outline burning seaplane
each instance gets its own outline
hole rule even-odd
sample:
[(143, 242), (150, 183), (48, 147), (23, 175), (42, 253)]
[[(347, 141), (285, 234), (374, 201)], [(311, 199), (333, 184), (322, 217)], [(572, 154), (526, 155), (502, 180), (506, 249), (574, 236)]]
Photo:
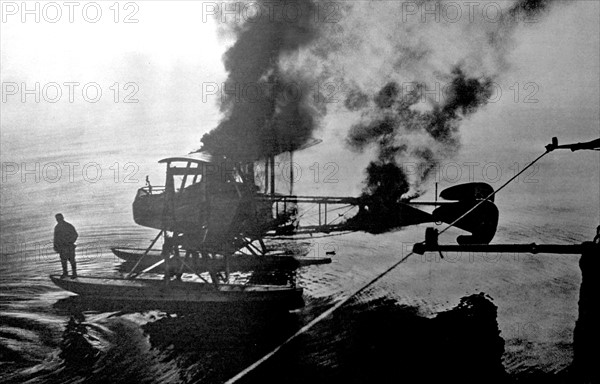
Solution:
[[(270, 249), (265, 243), (266, 238), (297, 240), (300, 236), (360, 231), (380, 233), (388, 229), (429, 222), (452, 222), (480, 202), (475, 213), (458, 221), (455, 226), (470, 232), (471, 236), (459, 236), (458, 241), (463, 244), (488, 244), (494, 236), (498, 220), (498, 210), (492, 201), (479, 201), (494, 190), (485, 183), (471, 183), (454, 186), (444, 190), (440, 195), (443, 201), (423, 202), (404, 200), (397, 201), (384, 197), (364, 195), (360, 197), (300, 196), (293, 194), (293, 167), (289, 168), (290, 193), (277, 193), (275, 186), (275, 156), (244, 163), (234, 162), (224, 157), (218, 158), (202, 151), (183, 156), (167, 158), (158, 162), (167, 166), (165, 186), (146, 186), (138, 190), (133, 205), (133, 218), (136, 223), (159, 231), (148, 248), (111, 248), (114, 254), (134, 265), (126, 277), (79, 277), (75, 279), (62, 279), (58, 276), (51, 276), (52, 281), (58, 286), (83, 296), (119, 301), (143, 301), (184, 304), (214, 302), (257, 303), (277, 303), (293, 309), (303, 305), (302, 288), (296, 287), (294, 271), (301, 267), (332, 262), (330, 258), (307, 257), (293, 252)], [(159, 267), (164, 268), (164, 279), (138, 277), (142, 274), (155, 270)], [(419, 209), (418, 205), (433, 205), (435, 209), (432, 214)], [(193, 274), (191, 278), (181, 279), (183, 272)], [(162, 236), (162, 248), (153, 248)], [(308, 219), (308, 211), (313, 213), (312, 221)], [(171, 281), (172, 274), (179, 278)]]

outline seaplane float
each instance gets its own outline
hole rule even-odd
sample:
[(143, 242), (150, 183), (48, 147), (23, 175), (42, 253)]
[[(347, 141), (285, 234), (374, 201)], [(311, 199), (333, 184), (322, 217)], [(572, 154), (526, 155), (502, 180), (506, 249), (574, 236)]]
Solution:
[[(290, 309), (301, 307), (303, 290), (296, 285), (295, 271), (302, 267), (330, 263), (329, 257), (306, 257), (307, 252), (277, 249), (266, 245), (266, 238), (293, 241), (314, 236), (357, 231), (380, 233), (383, 225), (396, 228), (430, 222), (452, 222), (477, 205), (474, 213), (459, 220), (455, 226), (471, 233), (457, 238), (459, 244), (488, 244), (495, 234), (498, 218), (498, 211), (492, 199), (482, 200), (493, 192), (493, 187), (484, 183), (470, 183), (453, 186), (440, 192), (440, 200), (430, 202), (406, 200), (384, 201), (376, 196), (345, 197), (329, 196), (300, 196), (293, 193), (293, 166), (288, 171), (289, 188), (284, 193), (276, 190), (275, 159), (279, 154), (241, 163), (199, 151), (183, 156), (166, 158), (158, 162), (166, 165), (166, 178), (164, 186), (147, 185), (138, 189), (133, 204), (133, 218), (136, 224), (156, 229), (158, 233), (147, 248), (111, 248), (114, 254), (129, 264), (128, 273), (118, 276), (63, 278), (55, 274), (49, 277), (58, 286), (86, 298), (109, 300), (117, 302), (156, 302), (158, 306), (176, 303), (186, 305), (202, 303), (221, 303), (282, 305)], [(435, 206), (432, 214), (420, 209), (423, 205)], [(162, 237), (162, 246), (156, 245)]]

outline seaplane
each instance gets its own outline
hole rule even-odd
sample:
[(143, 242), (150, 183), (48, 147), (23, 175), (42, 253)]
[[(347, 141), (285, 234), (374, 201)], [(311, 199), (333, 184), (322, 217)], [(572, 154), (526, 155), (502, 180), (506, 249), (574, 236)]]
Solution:
[[(155, 302), (159, 305), (177, 303), (185, 305), (205, 303), (221, 303), (282, 305), (289, 309), (295, 309), (304, 305), (302, 288), (296, 285), (295, 271), (302, 267), (331, 263), (330, 257), (308, 257), (306, 252), (277, 249), (267, 245), (267, 239), (296, 240), (321, 235), (343, 234), (358, 231), (381, 233), (393, 228), (431, 222), (452, 222), (477, 205), (474, 213), (457, 221), (455, 226), (471, 233), (456, 239), (461, 244), (487, 244), (493, 239), (498, 221), (498, 211), (492, 200), (480, 201), (493, 192), (493, 187), (484, 183), (470, 183), (453, 186), (439, 193), (441, 199), (431, 202), (402, 199), (390, 201), (387, 197), (364, 195), (357, 197), (322, 196), (302, 196), (293, 194), (293, 167), (289, 167), (290, 191), (282, 193), (276, 189), (276, 157), (284, 153), (244, 162), (233, 161), (225, 157), (198, 151), (182, 156), (165, 158), (158, 162), (167, 166), (164, 186), (154, 186), (149, 183), (137, 190), (133, 203), (133, 218), (136, 224), (159, 231), (147, 248), (112, 248), (112, 252), (131, 266), (126, 276), (61, 278), (57, 275), (49, 276), (56, 285), (81, 296), (120, 302)], [(152, 274), (162, 268), (163, 277), (140, 278), (141, 274)], [(431, 214), (419, 208), (426, 205), (435, 207)], [(293, 160), (293, 153), (287, 152), (288, 157)], [(162, 237), (162, 246), (156, 245)]]

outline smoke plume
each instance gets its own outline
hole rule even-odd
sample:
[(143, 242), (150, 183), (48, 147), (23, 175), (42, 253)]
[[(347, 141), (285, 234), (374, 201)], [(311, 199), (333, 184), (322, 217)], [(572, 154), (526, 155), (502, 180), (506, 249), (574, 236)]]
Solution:
[(223, 59), (228, 77), (221, 90), (222, 94), (220, 108), (225, 117), (216, 128), (202, 137), (203, 148), (214, 154), (224, 155), (237, 160), (254, 160), (258, 158), (296, 149), (310, 139), (322, 112), (311, 102), (308, 79), (303, 72), (283, 72), (279, 65), (281, 59), (287, 55), (293, 55), (300, 49), (313, 43), (318, 36), (319, 32), (312, 19), (314, 4), (310, 1), (296, 2), (298, 16), (292, 19), (279, 16), (272, 17), (264, 15), (268, 1), (252, 2), (259, 7), (255, 17), (226, 27), (235, 37), (236, 41), (226, 52)]
[[(406, 188), (398, 189), (389, 189), (381, 183), (391, 177), (406, 177), (402, 169), (407, 167), (413, 169), (415, 178), (412, 183), (417, 184), (424, 180), (441, 159), (459, 148), (459, 140), (458, 133), (461, 120), (473, 113), (489, 99), (492, 93), (492, 80), (488, 78), (468, 78), (460, 67), (455, 67), (451, 74), (451, 80), (446, 88), (444, 103), (434, 103), (431, 109), (424, 111), (412, 108), (418, 103), (422, 101), (424, 85), (419, 85), (405, 96), (396, 82), (387, 83), (375, 96), (373, 100), (374, 106), (363, 115), (362, 121), (354, 125), (350, 129), (347, 142), (352, 149), (361, 151), (371, 145), (376, 146), (377, 160), (371, 163), (367, 169), (366, 193), (370, 195), (377, 193), (396, 196), (408, 192), (408, 181), (402, 181)], [(428, 146), (420, 146), (416, 144), (418, 134), (432, 140), (439, 148), (437, 154)]]
[[(507, 57), (520, 29), (532, 26), (551, 10), (555, 0), (524, 0), (493, 2), (496, 13), (484, 10), (488, 3), (448, 2), (439, 0), (338, 2), (302, 0), (277, 2), (283, 6), (290, 4), (301, 10), (293, 20), (262, 17), (256, 20), (227, 27), (237, 40), (223, 57), (228, 76), (220, 107), (224, 117), (217, 128), (202, 137), (203, 149), (236, 158), (258, 158), (301, 147), (324, 121), (334, 121), (337, 113), (351, 113), (355, 122), (347, 128), (347, 145), (354, 151), (373, 151), (375, 157), (366, 169), (365, 194), (383, 194), (396, 198), (409, 192), (414, 195), (420, 192), (424, 181), (441, 160), (453, 156), (460, 147), (460, 124), (483, 107), (492, 96), (494, 82), (511, 67)], [(250, 97), (235, 90), (247, 85), (260, 89), (260, 97)], [(460, 18), (439, 12), (457, 4), (461, 11)], [(417, 172), (408, 172), (402, 166), (408, 163), (413, 164)], [(258, 1), (261, 7), (273, 2)], [(338, 98), (315, 97), (324, 94)]]

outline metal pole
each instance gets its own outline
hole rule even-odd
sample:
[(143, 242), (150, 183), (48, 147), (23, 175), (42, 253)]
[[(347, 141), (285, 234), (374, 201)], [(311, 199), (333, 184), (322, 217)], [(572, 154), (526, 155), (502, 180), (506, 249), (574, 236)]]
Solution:
[[(484, 252), (507, 253), (529, 253), (534, 254), (543, 253), (566, 254), (581, 254), (585, 251), (594, 248), (587, 243), (570, 245), (558, 244), (490, 244), (448, 245), (427, 244), (419, 243), (413, 247), (414, 253), (422, 254), (425, 252)], [(600, 248), (596, 246), (596, 249)]]
[(270, 176), (271, 180), (271, 186), (270, 184), (271, 190), (271, 194), (274, 195), (275, 193), (275, 173), (274, 156), (271, 156), (271, 165), (270, 163), (271, 168), (271, 172)]
[(144, 253), (138, 260), (130, 272), (127, 276), (127, 278), (131, 278), (135, 270), (142, 260), (148, 253), (150, 250), (154, 245), (163, 232), (163, 230), (162, 229), (151, 243)]
[(318, 203), (318, 210), (319, 222), (319, 226), (321, 226), (321, 203)]
[(293, 195), (294, 173), (293, 152), (294, 151), (290, 151), (290, 195)]
[(267, 159), (265, 161), (265, 194), (268, 193), (269, 189), (269, 159), (267, 156)]

